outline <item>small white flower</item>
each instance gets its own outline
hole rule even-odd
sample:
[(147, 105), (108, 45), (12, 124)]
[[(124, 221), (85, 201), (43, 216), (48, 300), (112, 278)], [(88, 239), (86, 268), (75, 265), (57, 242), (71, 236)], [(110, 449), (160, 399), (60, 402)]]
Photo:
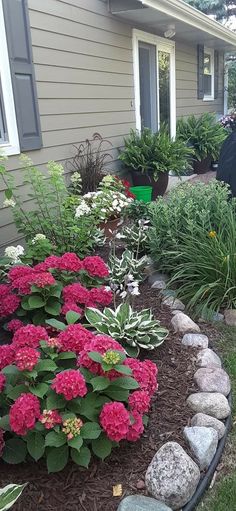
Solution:
[(90, 213), (90, 208), (86, 203), (85, 201), (82, 201), (80, 205), (76, 208), (75, 217), (76, 218), (78, 218), (85, 215)]
[(123, 291), (120, 295), (120, 296), (123, 300), (127, 295), (127, 292), (125, 291)]
[(3, 206), (6, 207), (12, 207), (14, 208), (16, 204), (16, 202), (12, 199), (5, 199), (3, 203)]
[(45, 240), (46, 238), (46, 236), (44, 234), (40, 233), (36, 235), (35, 236), (32, 240), (32, 244), (36, 244), (38, 241)]
[(139, 290), (136, 286), (130, 294), (133, 296), (137, 296), (141, 294), (140, 293)]
[(11, 261), (14, 263), (22, 262), (21, 261), (19, 256), (24, 254), (24, 249), (22, 246), (18, 245), (19, 246), (10, 246), (5, 249), (5, 256), (13, 260)]

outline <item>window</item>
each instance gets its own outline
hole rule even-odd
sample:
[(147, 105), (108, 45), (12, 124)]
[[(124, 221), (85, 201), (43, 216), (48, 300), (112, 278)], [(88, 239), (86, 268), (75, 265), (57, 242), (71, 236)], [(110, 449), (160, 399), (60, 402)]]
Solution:
[(20, 153), (18, 134), (17, 129), (15, 107), (14, 103), (10, 69), (6, 36), (5, 26), (3, 13), (2, 0), (0, 0), (0, 27), (1, 41), (0, 64), (0, 150), (7, 155), (18, 154)]
[(210, 49), (204, 48), (204, 100), (214, 100), (214, 50)]
[(136, 125), (138, 131), (144, 127), (148, 127), (155, 132), (159, 129), (161, 124), (164, 123), (168, 126), (171, 136), (175, 136), (176, 128), (176, 108), (175, 85), (175, 46), (174, 42), (163, 39), (154, 35), (136, 30), (133, 30), (133, 37), (134, 64), (135, 86)]

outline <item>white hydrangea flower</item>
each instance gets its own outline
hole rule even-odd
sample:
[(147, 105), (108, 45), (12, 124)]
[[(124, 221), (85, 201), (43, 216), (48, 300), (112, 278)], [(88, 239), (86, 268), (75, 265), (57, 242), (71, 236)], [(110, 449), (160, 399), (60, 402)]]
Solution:
[(3, 206), (6, 207), (15, 207), (16, 203), (14, 200), (15, 199), (5, 199), (3, 203)]
[(87, 205), (85, 201), (82, 201), (81, 203), (76, 209), (75, 217), (78, 218), (85, 215), (90, 213), (90, 207)]
[(12, 262), (15, 263), (21, 262), (20, 257), (20, 256), (24, 254), (24, 249), (22, 246), (18, 245), (16, 247), (14, 246), (10, 246), (5, 249), (5, 256), (10, 258), (11, 260), (12, 258)]
[(39, 241), (47, 239), (45, 238), (47, 237), (43, 234), (42, 233), (38, 233), (32, 240), (32, 244), (36, 244)]
[(72, 183), (77, 184), (79, 182), (81, 182), (82, 178), (81, 180), (81, 176), (79, 172), (74, 172), (71, 177), (71, 181)]

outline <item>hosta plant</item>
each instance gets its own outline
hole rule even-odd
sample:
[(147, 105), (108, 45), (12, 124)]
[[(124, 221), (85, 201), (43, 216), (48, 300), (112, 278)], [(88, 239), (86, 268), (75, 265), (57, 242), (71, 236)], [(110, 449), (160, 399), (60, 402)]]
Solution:
[(121, 440), (134, 441), (138, 440), (143, 432), (151, 399), (157, 387), (157, 366), (147, 359), (143, 362), (133, 359), (127, 359), (123, 346), (110, 337), (103, 335), (95, 335), (79, 324), (70, 323), (56, 336), (50, 339), (45, 328), (28, 325), (28, 332), (25, 336), (24, 327), (20, 327), (15, 331), (11, 345), (0, 345), (0, 454), (5, 462), (17, 464), (30, 460), (46, 459), (48, 472), (62, 471), (70, 459), (80, 466), (88, 467), (92, 454), (104, 460)]
[(118, 258), (115, 254), (111, 254), (108, 262), (109, 270), (110, 270), (109, 279), (110, 286), (112, 290), (116, 295), (120, 295), (121, 299), (130, 299), (131, 297), (139, 294), (139, 283), (143, 280), (144, 276), (144, 270), (147, 265), (147, 257), (143, 256), (140, 260), (134, 253), (127, 249), (122, 254), (121, 258)]
[(95, 328), (98, 332), (109, 335), (120, 342), (129, 356), (136, 357), (139, 355), (140, 348), (148, 350), (151, 350), (161, 345), (164, 341), (168, 334), (168, 330), (165, 328), (160, 326), (160, 322), (154, 319), (153, 315), (150, 309), (145, 309), (141, 311), (134, 311), (131, 306), (125, 303), (126, 304), (120, 304), (115, 311), (109, 308), (105, 308), (103, 312), (90, 308), (86, 309), (85, 316), (91, 326)]
[(13, 484), (9, 484), (0, 490), (0, 509), (1, 511), (5, 511), (9, 509), (14, 505), (17, 500), (21, 495), (26, 485), (27, 484), (19, 485)]
[(103, 285), (107, 280), (109, 273), (108, 267), (100, 257), (96, 256), (89, 256), (82, 260), (80, 260), (75, 253), (67, 253), (62, 256), (49, 256), (42, 262), (33, 267), (24, 265), (15, 266), (10, 269), (7, 275), (8, 282), (0, 286), (0, 318), (6, 319), (15, 314), (22, 319), (25, 323), (32, 322), (39, 325), (45, 323), (46, 319), (60, 315), (65, 316), (66, 313), (71, 310), (82, 315), (86, 306), (102, 306), (109, 305), (112, 300), (112, 293)]
[(136, 223), (134, 223), (129, 226), (125, 226), (121, 231), (116, 234), (116, 238), (124, 241), (128, 249), (134, 252), (137, 256), (140, 254), (149, 252), (149, 232), (150, 228), (148, 220), (140, 220)]

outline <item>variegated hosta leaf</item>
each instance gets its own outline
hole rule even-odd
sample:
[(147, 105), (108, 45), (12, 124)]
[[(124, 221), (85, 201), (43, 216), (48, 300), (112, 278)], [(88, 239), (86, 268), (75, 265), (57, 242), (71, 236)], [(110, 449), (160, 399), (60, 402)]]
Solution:
[(20, 485), (10, 484), (8, 485), (2, 489), (0, 489), (0, 511), (5, 511), (11, 508), (20, 496), (26, 485), (27, 484)]

